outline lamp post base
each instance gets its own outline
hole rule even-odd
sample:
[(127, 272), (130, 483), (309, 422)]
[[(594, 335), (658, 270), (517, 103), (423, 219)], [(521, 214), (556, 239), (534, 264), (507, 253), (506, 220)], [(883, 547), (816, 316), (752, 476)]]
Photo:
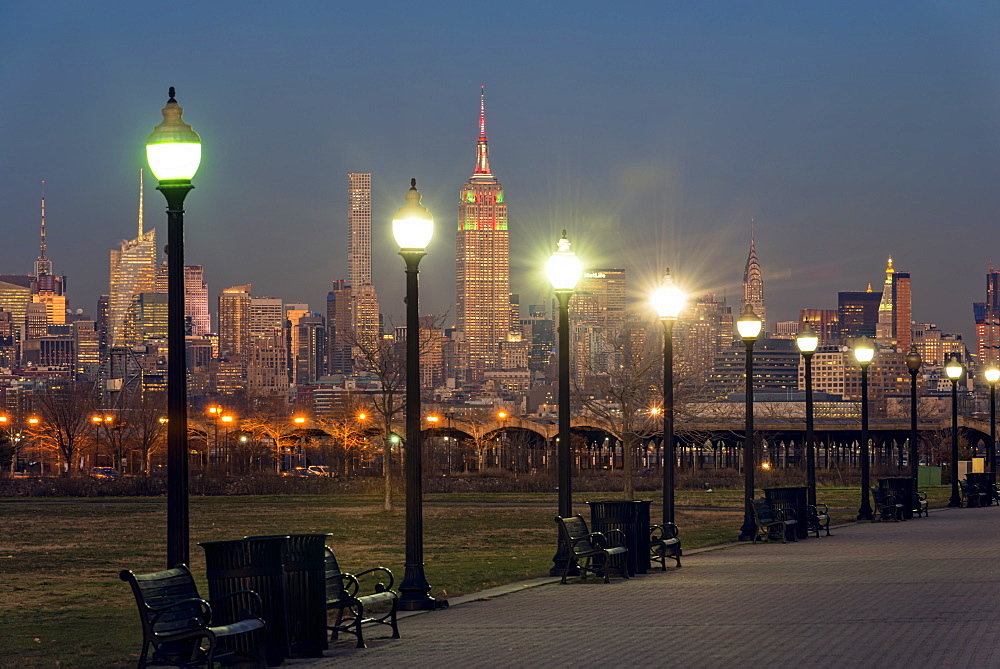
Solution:
[(950, 499), (947, 505), (947, 507), (952, 508), (961, 508), (961, 502), (960, 500)]
[(748, 529), (744, 526), (745, 527), (741, 527), (739, 536), (737, 538), (738, 541), (741, 542), (753, 541), (756, 528), (754, 527)]
[(745, 502), (744, 517), (737, 540), (741, 542), (750, 541), (754, 540), (757, 529), (753, 516), (753, 512), (749, 501), (752, 495), (753, 488), (749, 488), (751, 495), (746, 495), (747, 501)]
[(405, 611), (430, 610), (445, 608), (449, 605), (447, 600), (437, 600), (429, 595), (430, 587), (426, 580), (423, 570), (424, 563), (406, 564), (403, 582), (399, 586), (398, 608)]

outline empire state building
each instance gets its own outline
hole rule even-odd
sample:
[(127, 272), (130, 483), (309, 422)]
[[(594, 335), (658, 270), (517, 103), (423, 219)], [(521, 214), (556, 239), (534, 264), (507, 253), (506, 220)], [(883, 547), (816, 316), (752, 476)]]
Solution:
[(500, 343), (507, 338), (511, 325), (509, 267), (509, 237), (507, 221), (507, 209), (501, 184), (491, 171), (488, 158), (488, 147), (485, 124), (484, 95), (481, 91), (477, 156), (474, 173), (462, 188), (458, 210), (458, 224), (456, 240), (457, 274), (457, 329), (464, 334), (469, 372), (474, 380), (481, 378), (482, 370), (500, 367)]

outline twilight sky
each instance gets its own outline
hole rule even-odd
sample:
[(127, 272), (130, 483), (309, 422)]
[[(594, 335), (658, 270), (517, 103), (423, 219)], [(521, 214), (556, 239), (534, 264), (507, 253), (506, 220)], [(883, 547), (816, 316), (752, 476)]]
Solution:
[[(413, 176), (438, 224), (422, 270), (421, 312), (453, 312), (456, 210), (460, 188), (474, 168), (479, 86), (486, 86), (491, 165), (506, 190), (511, 229), (512, 285), (524, 305), (543, 301), (548, 291), (541, 269), (564, 226), (585, 264), (627, 268), (636, 309), (668, 264), (687, 291), (728, 295), (736, 313), (753, 217), (770, 322), (795, 319), (800, 308), (836, 308), (836, 292), (881, 285), (887, 255), (912, 276), (914, 319), (974, 337), (971, 302), (984, 300), (987, 265), (996, 261), (996, 221), (1000, 207), (1000, 5), (994, 2), (594, 2), (204, 2), (16, 1), (0, 4), (0, 120), (1, 273), (28, 274), (38, 251), (38, 199), (45, 179), (49, 254), (57, 273), (68, 275), (70, 304), (93, 315), (97, 296), (107, 291), (108, 250), (135, 234), (139, 167), (144, 166), (144, 144), (173, 85), (188, 122), (203, 136), (204, 159), (187, 204), (186, 262), (206, 265), (213, 311), (219, 290), (250, 282), (255, 296), (279, 297), (323, 312), (330, 280), (346, 277), (346, 173), (373, 172), (374, 279), (386, 315), (400, 323), (404, 274), (388, 225)], [(147, 172), (146, 227), (156, 226), (161, 247), (167, 239), (163, 200)]]

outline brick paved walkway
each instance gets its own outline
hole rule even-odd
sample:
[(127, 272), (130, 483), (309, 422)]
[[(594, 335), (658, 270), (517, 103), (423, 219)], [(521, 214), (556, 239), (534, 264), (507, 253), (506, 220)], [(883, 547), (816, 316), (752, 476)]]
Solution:
[(382, 630), (373, 627), (368, 649), (355, 650), (348, 640), (335, 644), (323, 659), (296, 663), (314, 669), (345, 666), (386, 667), (533, 667), (664, 666), (709, 667), (999, 667), (998, 628), (1000, 624), (1000, 507), (932, 511), (930, 517), (898, 523), (857, 524), (833, 530), (834, 536), (788, 544), (740, 545), (687, 556), (682, 567), (605, 585), (594, 579), (584, 584), (540, 586), (486, 601), (475, 601), (444, 610), (410, 616), (401, 621), (401, 640), (381, 638)]

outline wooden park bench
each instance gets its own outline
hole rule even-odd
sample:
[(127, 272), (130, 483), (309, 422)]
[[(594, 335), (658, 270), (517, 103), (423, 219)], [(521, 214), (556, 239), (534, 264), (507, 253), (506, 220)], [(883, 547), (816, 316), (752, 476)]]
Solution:
[(990, 494), (979, 486), (963, 478), (959, 483), (962, 505), (966, 507), (973, 507), (971, 506), (981, 507), (986, 506), (987, 502), (990, 498)]
[(871, 522), (875, 522), (887, 519), (895, 521), (903, 520), (903, 503), (899, 501), (895, 495), (880, 487), (872, 487), (871, 492), (874, 502), (874, 512), (872, 516)]
[(661, 570), (666, 572), (666, 558), (674, 559), (677, 568), (681, 567), (682, 548), (677, 524), (671, 523), (666, 523), (661, 525), (652, 525), (650, 533), (650, 561), (661, 563)]
[[(342, 571), (332, 550), (327, 546), (325, 550), (326, 612), (337, 611), (334, 623), (328, 625), (332, 640), (337, 641), (340, 632), (354, 634), (357, 640), (356, 648), (365, 648), (362, 626), (372, 624), (388, 625), (392, 630), (391, 638), (400, 638), (397, 623), (398, 596), (392, 589), (394, 579), (391, 571), (383, 567), (375, 567), (353, 574)], [(362, 593), (362, 583), (385, 577), (387, 584), (379, 581)]]
[[(135, 574), (129, 570), (120, 571), (119, 578), (130, 584), (138, 606), (143, 634), (143, 646), (137, 666), (141, 669), (147, 666), (147, 661), (181, 667), (214, 666), (216, 662), (253, 662), (259, 667), (265, 667), (264, 646), (265, 622), (259, 616), (262, 609), (260, 596), (250, 590), (240, 590), (209, 602), (199, 596), (195, 582), (187, 566), (179, 565), (172, 569), (146, 574)], [(224, 621), (221, 611), (238, 611), (234, 620)]]
[(748, 502), (752, 510), (755, 529), (752, 539), (754, 544), (760, 539), (768, 542), (772, 538), (780, 537), (784, 544), (790, 536), (793, 541), (797, 541), (796, 533), (798, 521), (783, 510), (774, 508), (763, 498), (756, 499), (748, 498)]
[(571, 567), (576, 564), (582, 578), (586, 578), (588, 572), (602, 575), (605, 583), (610, 583), (609, 573), (611, 568), (618, 568), (627, 580), (628, 569), (625, 559), (627, 552), (624, 533), (619, 530), (609, 530), (605, 533), (589, 532), (585, 521), (580, 514), (569, 517), (556, 516), (555, 521), (559, 527), (559, 540), (566, 552), (567, 557), (560, 582), (565, 584)]
[(825, 530), (825, 536), (831, 536), (830, 527), (830, 517), (827, 505), (820, 503), (807, 506), (808, 532), (815, 532), (817, 539), (820, 535), (820, 532)]

